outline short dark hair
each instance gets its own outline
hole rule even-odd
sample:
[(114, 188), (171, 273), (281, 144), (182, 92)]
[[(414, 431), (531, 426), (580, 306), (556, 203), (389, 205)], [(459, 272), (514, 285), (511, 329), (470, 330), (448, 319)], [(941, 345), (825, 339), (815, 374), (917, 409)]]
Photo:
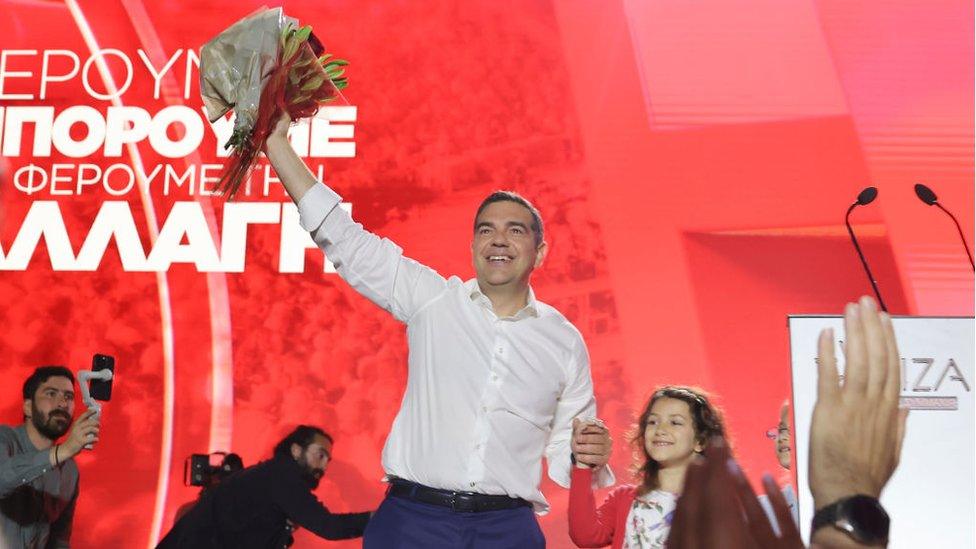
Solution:
[(63, 377), (68, 378), (74, 386), (75, 378), (72, 372), (67, 368), (61, 365), (46, 365), (36, 368), (34, 371), (25, 381), (22, 388), (24, 400), (32, 400), (38, 388), (51, 377)]
[(478, 218), (481, 214), (490, 204), (498, 202), (507, 201), (516, 203), (524, 207), (530, 212), (532, 219), (531, 229), (533, 232), (536, 246), (538, 246), (543, 242), (544, 232), (543, 222), (540, 214), (537, 208), (529, 201), (518, 193), (512, 191), (498, 190), (486, 197), (479, 206), (476, 212), (474, 224), (474, 230), (477, 231)]
[(710, 401), (710, 395), (700, 388), (683, 386), (665, 386), (657, 389), (650, 398), (636, 424), (631, 437), (631, 442), (637, 450), (635, 455), (638, 459), (634, 472), (640, 483), (639, 492), (643, 494), (659, 487), (658, 472), (661, 466), (649, 454), (644, 443), (644, 433), (654, 404), (661, 398), (669, 398), (687, 402), (691, 415), (696, 441), (704, 447), (708, 445), (710, 439), (715, 436), (726, 436), (720, 409)]
[(291, 457), (291, 448), (292, 444), (297, 444), (304, 450), (313, 442), (316, 436), (322, 436), (331, 443), (334, 442), (331, 436), (319, 427), (304, 425), (299, 425), (290, 433), (276, 445), (273, 452), (275, 457), (282, 456), (286, 456)]

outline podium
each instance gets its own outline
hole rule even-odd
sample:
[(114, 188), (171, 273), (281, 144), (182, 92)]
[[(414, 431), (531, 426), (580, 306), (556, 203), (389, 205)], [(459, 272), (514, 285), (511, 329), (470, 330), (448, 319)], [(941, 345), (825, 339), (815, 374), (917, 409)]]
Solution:
[[(974, 319), (970, 317), (893, 317), (892, 322), (898, 343), (902, 366), (901, 401), (910, 409), (900, 463), (881, 496), (881, 502), (891, 517), (890, 548), (942, 547), (951, 548), (976, 547), (976, 433), (976, 411), (973, 392), (976, 376), (974, 369)], [(805, 541), (809, 543), (809, 530), (814, 511), (808, 480), (809, 438), (812, 414), (817, 394), (817, 338), (822, 328), (833, 327), (837, 341), (835, 350), (839, 372), (843, 375), (843, 318), (839, 316), (819, 316), (797, 315), (788, 317), (790, 336), (795, 456), (800, 527)]]

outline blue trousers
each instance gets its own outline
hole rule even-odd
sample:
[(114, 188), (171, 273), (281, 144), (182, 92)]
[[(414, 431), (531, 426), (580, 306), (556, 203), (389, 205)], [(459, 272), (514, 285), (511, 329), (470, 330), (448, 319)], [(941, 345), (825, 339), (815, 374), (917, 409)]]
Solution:
[(467, 512), (457, 512), (445, 507), (431, 505), (393, 496), (387, 496), (368, 523), (363, 540), (363, 549), (545, 549), (545, 539), (531, 507), (473, 513)]

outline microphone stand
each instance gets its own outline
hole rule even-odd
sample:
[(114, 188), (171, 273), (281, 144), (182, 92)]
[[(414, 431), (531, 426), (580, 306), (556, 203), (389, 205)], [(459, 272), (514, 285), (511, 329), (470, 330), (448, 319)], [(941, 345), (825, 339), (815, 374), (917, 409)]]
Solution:
[(872, 273), (852, 229), (849, 219), (851, 213), (860, 203), (855, 201), (848, 209), (845, 215), (845, 224), (850, 237), (868, 277), (875, 295), (882, 311), (887, 312), (888, 310), (882, 298)]
[(964, 234), (958, 221), (952, 213), (941, 205), (939, 202), (935, 202), (934, 205), (946, 213), (954, 222), (963, 244), (969, 261), (975, 272), (976, 270), (976, 264), (974, 261), (973, 256), (969, 249), (969, 246), (965, 238)]

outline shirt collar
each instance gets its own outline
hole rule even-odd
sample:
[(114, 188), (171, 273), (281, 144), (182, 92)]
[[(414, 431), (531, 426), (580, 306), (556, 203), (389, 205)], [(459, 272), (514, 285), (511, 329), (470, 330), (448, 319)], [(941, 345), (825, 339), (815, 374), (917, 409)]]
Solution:
[[(466, 281), (464, 285), (470, 298), (475, 302), (493, 312), (491, 301), (480, 289), (477, 279), (475, 278)], [(534, 290), (529, 286), (527, 302), (526, 306), (513, 315), (505, 318), (511, 320), (520, 320), (529, 316), (538, 317), (538, 304), (535, 297)]]

